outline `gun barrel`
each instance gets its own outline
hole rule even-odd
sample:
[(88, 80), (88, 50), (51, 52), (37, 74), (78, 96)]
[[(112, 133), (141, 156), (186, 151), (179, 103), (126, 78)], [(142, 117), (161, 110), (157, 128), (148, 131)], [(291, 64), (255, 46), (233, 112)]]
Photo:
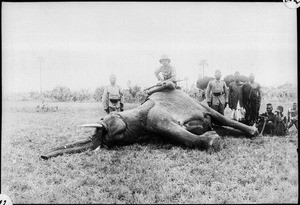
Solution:
[[(189, 80), (186, 78), (182, 79), (173, 81), (174, 82), (179, 82)], [(148, 90), (154, 87), (159, 86), (157, 83), (156, 85), (149, 87), (143, 90), (144, 91)]]

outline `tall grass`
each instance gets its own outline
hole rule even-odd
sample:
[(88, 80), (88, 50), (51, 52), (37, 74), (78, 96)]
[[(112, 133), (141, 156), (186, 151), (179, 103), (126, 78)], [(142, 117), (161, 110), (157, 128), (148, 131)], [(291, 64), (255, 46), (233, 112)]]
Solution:
[[(24, 102), (3, 102), (2, 125), (1, 182), (1, 193), (6, 193), (15, 203), (158, 203), (298, 203), (298, 197), (298, 131), (293, 128), (287, 137), (264, 137), (253, 140), (229, 137), (224, 138), (225, 148), (219, 152), (210, 154), (203, 151), (176, 146), (158, 141), (114, 148), (110, 150), (102, 149), (77, 154), (60, 156), (46, 161), (39, 158), (40, 154), (45, 152), (54, 147), (86, 138), (92, 134), (93, 130), (80, 128), (78, 125), (91, 122), (97, 122), (104, 113), (100, 103), (49, 103), (59, 107), (58, 112), (40, 113), (35, 111), (36, 102), (28, 101)], [(124, 109), (130, 109), (138, 105), (126, 104)], [(286, 105), (290, 106), (292, 102)]]

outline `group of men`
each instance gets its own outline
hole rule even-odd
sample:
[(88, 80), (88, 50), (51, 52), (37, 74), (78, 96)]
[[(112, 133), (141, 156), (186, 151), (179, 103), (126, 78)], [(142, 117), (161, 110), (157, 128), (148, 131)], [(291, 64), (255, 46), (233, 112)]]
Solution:
[[(285, 135), (288, 131), (289, 128), (295, 124), (295, 125), (298, 130), (298, 119), (297, 106), (294, 105), (293, 109), (289, 109), (288, 116), (288, 121), (283, 114), (283, 107), (278, 105), (278, 112), (276, 109), (276, 114), (272, 113), (272, 106), (269, 102), (267, 105), (267, 112), (259, 115), (259, 110), (261, 102), (261, 94), (260, 85), (255, 82), (255, 77), (252, 72), (249, 76), (250, 81), (245, 83), (240, 81), (240, 74), (237, 70), (234, 75), (235, 79), (227, 87), (226, 82), (220, 79), (222, 75), (220, 70), (215, 70), (215, 78), (208, 83), (205, 93), (207, 104), (212, 108), (224, 116), (224, 110), (228, 104), (232, 112), (231, 119), (250, 125), (258, 124), (259, 129), (263, 130), (263, 134)], [(166, 89), (173, 90), (177, 88), (176, 69), (170, 64), (171, 60), (167, 55), (162, 55), (159, 62), (163, 65), (154, 71), (154, 73), (159, 82), (157, 85), (152, 87), (146, 91), (148, 95)], [(102, 98), (102, 102), (106, 113), (110, 113), (112, 111), (123, 111), (123, 94), (120, 86), (116, 85), (116, 76), (112, 74), (110, 77), (111, 84), (105, 88)]]
[(284, 109), (281, 105), (277, 106), (277, 110), (273, 114), (273, 107), (271, 103), (268, 103), (266, 107), (266, 112), (260, 115), (259, 116), (259, 124), (258, 122), (259, 129), (263, 129), (263, 134), (268, 134), (273, 135), (282, 136), (286, 135), (289, 131), (289, 130), (294, 124), (297, 129), (298, 129), (298, 116), (297, 103), (293, 103), (293, 106), (290, 110), (289, 108), (287, 114), (287, 118), (283, 113)]
[(216, 69), (215, 74), (215, 79), (210, 81), (207, 86), (205, 93), (206, 100), (209, 106), (220, 113), (220, 114), (224, 115), (224, 109), (226, 108), (227, 104), (232, 111), (231, 118), (238, 121), (244, 122), (245, 124), (252, 125), (254, 124), (258, 115), (261, 100), (261, 96), (260, 85), (254, 81), (255, 77), (252, 72), (249, 77), (250, 81), (245, 83), (240, 81), (240, 74), (238, 71), (234, 73), (235, 80), (227, 86), (225, 81), (221, 80), (221, 71)]
[(290, 128), (294, 125), (298, 130), (298, 116), (297, 103), (293, 103), (293, 108), (288, 110), (288, 119), (283, 113), (283, 108), (280, 104), (274, 114), (272, 111), (273, 109), (271, 102), (267, 104), (267, 111), (259, 116), (259, 112), (261, 101), (261, 94), (260, 85), (254, 81), (256, 77), (251, 73), (249, 77), (249, 82), (244, 83), (240, 81), (240, 74), (237, 70), (234, 75), (235, 79), (227, 88), (225, 81), (220, 80), (221, 76), (220, 70), (215, 70), (215, 79), (210, 81), (207, 86), (205, 94), (208, 105), (215, 110), (224, 116), (224, 110), (228, 104), (232, 112), (231, 118), (240, 122), (251, 126), (255, 124), (261, 132), (263, 134), (267, 134), (281, 136), (288, 134)]

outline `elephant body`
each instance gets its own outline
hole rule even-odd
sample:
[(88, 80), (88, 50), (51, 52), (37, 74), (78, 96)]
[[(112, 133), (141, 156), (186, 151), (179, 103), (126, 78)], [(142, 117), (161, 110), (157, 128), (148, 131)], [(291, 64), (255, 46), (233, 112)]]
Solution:
[[(100, 124), (95, 124), (85, 125), (88, 127), (95, 127), (96, 131), (94, 137), (85, 144), (82, 142), (65, 146), (60, 153), (70, 153), (82, 151), (91, 147), (96, 148), (95, 144), (105, 146), (109, 148), (118, 145), (125, 145), (143, 141), (154, 135), (167, 140), (178, 142), (188, 147), (206, 149), (219, 149), (220, 142), (220, 138), (214, 129), (219, 126), (227, 126), (238, 130), (250, 137), (258, 136), (258, 130), (254, 127), (248, 126), (226, 117), (220, 114), (203, 103), (198, 103), (187, 94), (180, 90), (165, 90), (163, 91), (154, 93), (147, 98), (141, 105), (131, 110), (127, 110), (122, 112), (113, 112), (102, 118)], [(48, 158), (52, 156), (51, 152), (41, 157)], [(56, 149), (57, 154), (59, 155), (59, 149)], [(67, 149), (70, 149), (66, 152), (63, 152)], [(81, 147), (84, 145), (84, 149)]]

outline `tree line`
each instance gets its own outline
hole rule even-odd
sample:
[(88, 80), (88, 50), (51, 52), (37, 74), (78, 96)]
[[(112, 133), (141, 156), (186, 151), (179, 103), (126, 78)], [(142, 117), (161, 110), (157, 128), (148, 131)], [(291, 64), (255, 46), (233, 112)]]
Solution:
[[(38, 92), (31, 92), (19, 94), (18, 98), (21, 98), (21, 100), (41, 100), (45, 99), (62, 102), (72, 102), (95, 101), (100, 102), (105, 88), (104, 86), (99, 86), (93, 91), (88, 89), (72, 90), (66, 86), (62, 86), (58, 85), (54, 89), (42, 92), (42, 94)], [(276, 87), (261, 87), (262, 93), (262, 97), (266, 98), (277, 99), (281, 101), (283, 100), (296, 99), (297, 97), (297, 90), (296, 86), (290, 83), (286, 83)], [(192, 97), (200, 101), (204, 99), (204, 92), (210, 80), (215, 78), (206, 76), (198, 79), (195, 86), (190, 88), (182, 88), (183, 91), (187, 93)], [(123, 89), (124, 99), (125, 103), (131, 103), (142, 102), (146, 98), (146, 94), (139, 85), (134, 85), (127, 88)], [(234, 75), (226, 75), (223, 79), (228, 87), (230, 82), (233, 82), (235, 78)], [(239, 80), (242, 82), (249, 82), (249, 77), (241, 75)]]

